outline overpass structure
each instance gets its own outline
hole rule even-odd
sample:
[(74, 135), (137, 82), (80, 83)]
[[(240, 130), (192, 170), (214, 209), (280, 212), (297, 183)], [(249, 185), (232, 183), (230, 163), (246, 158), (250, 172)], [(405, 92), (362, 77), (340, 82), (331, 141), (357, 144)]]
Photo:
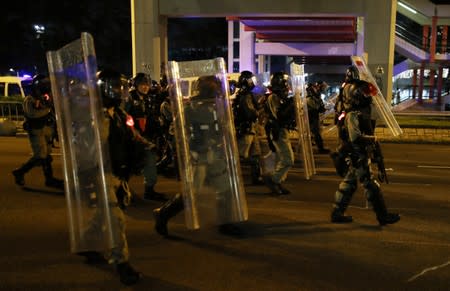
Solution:
[[(265, 0), (250, 0), (246, 1), (234, 0), (131, 0), (133, 55), (133, 73), (144, 70), (154, 76), (159, 76), (163, 69), (161, 65), (168, 61), (167, 23), (169, 18), (186, 17), (224, 17), (229, 21), (228, 32), (228, 69), (230, 73), (248, 70), (258, 73), (271, 70), (267, 59), (274, 55), (292, 56), (296, 62), (305, 63), (307, 72), (323, 71), (342, 73), (350, 62), (349, 56), (354, 55), (364, 56), (370, 69), (374, 74), (378, 67), (383, 68), (384, 74), (379, 76), (384, 85), (381, 89), (384, 96), (390, 98), (393, 86), (392, 79), (394, 75), (394, 54), (395, 50), (415, 61), (423, 61), (430, 58), (430, 54), (410, 44), (396, 35), (396, 17), (397, 9), (404, 14), (412, 13), (399, 6), (397, 0), (342, 0), (338, 1), (318, 0), (287, 0), (276, 2)], [(448, 61), (448, 53), (437, 57)], [(205, 47), (209, 41), (205, 34)], [(403, 63), (398, 69), (406, 68)], [(422, 22), (428, 21), (425, 17)]]

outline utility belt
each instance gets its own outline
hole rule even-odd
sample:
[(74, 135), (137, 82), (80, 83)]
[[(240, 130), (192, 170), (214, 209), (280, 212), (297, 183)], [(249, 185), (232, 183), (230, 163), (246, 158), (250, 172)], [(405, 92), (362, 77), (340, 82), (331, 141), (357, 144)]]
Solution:
[(23, 125), (23, 129), (26, 131), (41, 129), (45, 127), (46, 126), (54, 126), (55, 124), (55, 120), (51, 114), (48, 114), (47, 116), (39, 118), (28, 118), (24, 121)]
[(246, 122), (242, 122), (237, 125), (236, 126), (236, 130), (238, 135), (253, 134), (255, 134), (254, 129), (253, 122), (249, 121), (244, 121)]

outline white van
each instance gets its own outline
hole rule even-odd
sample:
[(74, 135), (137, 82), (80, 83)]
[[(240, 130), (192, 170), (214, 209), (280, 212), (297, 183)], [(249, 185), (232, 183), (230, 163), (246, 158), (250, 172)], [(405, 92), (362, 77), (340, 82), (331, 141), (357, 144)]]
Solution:
[(31, 82), (32, 78), (28, 77), (6, 76), (0, 76), (0, 96), (20, 96), (25, 97), (27, 93), (26, 89), (27, 87)]
[[(192, 95), (195, 94), (194, 89), (195, 84), (198, 79), (198, 77), (187, 77), (189, 78), (184, 78), (180, 80), (180, 87), (183, 97), (183, 98), (187, 98)], [(228, 81), (232, 81), (232, 80), (237, 82), (240, 74), (238, 73), (228, 73), (227, 76)], [(232, 101), (235, 97), (235, 93), (229, 96)]]

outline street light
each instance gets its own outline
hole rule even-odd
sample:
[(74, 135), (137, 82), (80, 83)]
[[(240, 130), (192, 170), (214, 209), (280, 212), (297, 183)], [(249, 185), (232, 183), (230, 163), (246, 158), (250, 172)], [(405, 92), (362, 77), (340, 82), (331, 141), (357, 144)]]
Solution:
[(18, 76), (16, 77), (19, 77), (19, 72), (12, 68), (9, 69), (9, 70), (13, 75), (14, 73)]
[(40, 38), (41, 35), (45, 33), (45, 26), (43, 25), (38, 24), (34, 24), (33, 27), (36, 34), (36, 38)]

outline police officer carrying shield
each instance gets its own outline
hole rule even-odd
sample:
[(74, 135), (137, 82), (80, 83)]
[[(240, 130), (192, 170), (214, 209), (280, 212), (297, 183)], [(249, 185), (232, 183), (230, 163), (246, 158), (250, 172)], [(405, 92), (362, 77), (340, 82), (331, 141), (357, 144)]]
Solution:
[[(124, 183), (128, 180), (133, 171), (133, 160), (130, 156), (129, 148), (131, 144), (140, 144), (146, 147), (153, 146), (147, 141), (134, 129), (130, 118), (120, 106), (127, 90), (124, 85), (125, 79), (118, 71), (108, 69), (97, 72), (97, 84), (103, 105), (104, 113), (105, 132), (101, 133), (103, 139), (107, 139), (113, 176), (113, 189), (116, 193), (108, 193), (108, 206), (104, 210), (102, 207), (96, 208), (95, 213), (89, 222), (89, 226), (85, 231), (84, 237), (94, 237), (99, 236), (102, 232), (104, 227), (103, 222), (106, 216), (115, 229), (112, 233), (115, 243), (111, 249), (106, 249), (103, 253), (89, 250), (76, 253), (86, 258), (86, 263), (90, 264), (109, 263), (115, 265), (117, 271), (120, 277), (120, 281), (126, 285), (133, 285), (140, 279), (141, 274), (132, 267), (129, 262), (129, 256), (127, 240), (125, 229), (126, 222), (124, 214), (116, 201), (115, 196), (120, 196), (116, 192), (126, 191)], [(82, 175), (92, 175), (89, 171), (85, 171)], [(87, 189), (90, 185), (81, 185)], [(108, 211), (107, 215), (102, 212)]]
[[(153, 100), (150, 99), (150, 95), (151, 81), (150, 76), (141, 72), (136, 74), (132, 82), (134, 87), (130, 92), (130, 98), (125, 104), (125, 110), (132, 116), (135, 121), (134, 127), (145, 137), (149, 140), (155, 143), (155, 140), (158, 120), (154, 118), (152, 107)], [(155, 187), (157, 180), (157, 156), (155, 150), (149, 150), (144, 152), (146, 163), (143, 170), (144, 182), (144, 200), (168, 201), (164, 194), (155, 191), (154, 187)]]
[(360, 80), (357, 68), (352, 66), (346, 71), (346, 80), (341, 89), (341, 94), (339, 104), (337, 104), (338, 113), (337, 121), (339, 130), (340, 144), (340, 151), (345, 152), (349, 166), (344, 178), (340, 184), (335, 196), (336, 198), (333, 210), (331, 214), (331, 221), (334, 223), (348, 223), (353, 221), (352, 217), (344, 214), (357, 188), (358, 179), (364, 187), (368, 200), (372, 205), (378, 221), (381, 226), (398, 222), (400, 219), (400, 215), (396, 213), (391, 213), (387, 210), (379, 182), (375, 179), (370, 167), (370, 159), (369, 152), (370, 148), (376, 141), (376, 136), (373, 135), (373, 130), (371, 120), (371, 110), (372, 96), (374, 93), (374, 86), (367, 82)]
[(294, 163), (294, 154), (291, 143), (289, 134), (290, 130), (294, 130), (296, 126), (295, 116), (295, 106), (293, 98), (288, 98), (289, 92), (288, 75), (283, 72), (277, 72), (273, 74), (270, 82), (272, 94), (267, 99), (266, 106), (269, 116), (268, 123), (269, 133), (278, 157), (274, 172), (270, 176), (265, 176), (264, 180), (274, 195), (283, 195), (291, 193), (281, 184), (286, 178), (289, 171)]
[(319, 81), (313, 84), (309, 84), (306, 90), (307, 94), (306, 98), (307, 102), (309, 124), (311, 133), (314, 139), (316, 145), (318, 149), (319, 154), (329, 153), (329, 150), (324, 147), (323, 139), (321, 135), (320, 114), (325, 112), (325, 107), (322, 99), (321, 94), (328, 85), (322, 81)]
[(179, 180), (180, 176), (178, 170), (178, 165), (176, 153), (176, 147), (175, 132), (173, 120), (172, 107), (170, 97), (168, 93), (168, 86), (164, 86), (166, 87), (161, 91), (161, 95), (164, 99), (160, 106), (160, 120), (162, 132), (162, 137), (164, 140), (164, 151), (162, 152), (162, 156), (158, 163), (158, 171), (171, 175), (169, 165), (173, 162), (173, 168), (172, 170)]
[(21, 186), (25, 185), (24, 175), (33, 168), (37, 166), (42, 166), (43, 171), (45, 178), (45, 186), (55, 188), (64, 189), (64, 184), (62, 180), (58, 179), (53, 176), (52, 161), (51, 151), (56, 129), (56, 125), (52, 98), (50, 81), (48, 77), (42, 74), (38, 74), (33, 77), (31, 87), (31, 94), (25, 97), (23, 104), (25, 117), (24, 128), (27, 132), (33, 153), (32, 157), (24, 164), (19, 168), (15, 169), (12, 173), (15, 179), (15, 183)]
[(239, 77), (237, 84), (238, 91), (233, 102), (233, 112), (239, 150), (239, 154), (242, 160), (250, 164), (252, 184), (257, 185), (263, 182), (261, 175), (260, 163), (261, 149), (259, 140), (257, 135), (258, 105), (255, 97), (252, 91), (255, 86), (255, 77), (253, 73), (249, 71), (242, 71)]
[[(223, 157), (223, 136), (219, 129), (217, 117), (216, 98), (220, 98), (221, 90), (221, 82), (213, 75), (207, 75), (199, 78), (196, 84), (197, 95), (193, 96), (185, 110), (186, 123), (189, 128), (189, 136), (190, 158), (193, 162), (193, 185), (196, 195), (203, 193), (205, 185), (209, 186), (214, 190), (215, 198), (215, 203), (217, 203), (217, 221), (219, 221), (219, 232), (226, 235), (242, 235), (242, 231), (236, 224), (228, 223), (234, 219), (232, 217), (231, 192), (226, 162)], [(183, 199), (179, 193), (161, 207), (153, 211), (155, 219), (155, 228), (158, 233), (165, 236), (168, 235), (167, 223), (171, 218), (184, 209)]]

